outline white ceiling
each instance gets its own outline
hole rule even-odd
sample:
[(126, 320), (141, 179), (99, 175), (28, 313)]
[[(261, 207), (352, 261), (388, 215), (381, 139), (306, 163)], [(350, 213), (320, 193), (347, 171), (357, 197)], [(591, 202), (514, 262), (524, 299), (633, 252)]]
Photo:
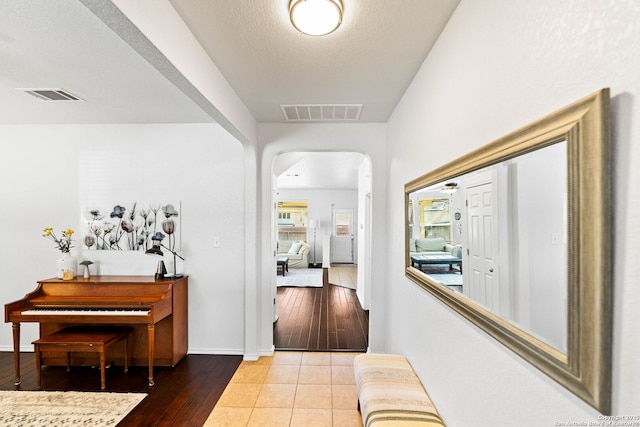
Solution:
[(169, 0), (173, 5), (203, 47), (259, 122), (282, 122), (281, 104), (363, 104), (360, 122), (386, 122), (458, 4), (459, 0), (343, 0), (344, 8), (343, 23), (336, 31), (326, 36), (316, 37), (301, 34), (291, 25), (288, 15), (289, 0), (256, 1), (252, 0)]
[[(321, 37), (306, 36), (297, 32), (288, 20), (288, 0), (169, 0), (258, 122), (285, 122), (280, 104), (363, 104), (359, 122), (386, 122), (460, 0), (344, 0), (344, 17), (342, 26), (332, 34)], [(79, 0), (2, 0), (0, 4), (0, 124), (159, 123), (191, 123), (214, 122), (213, 115), (195, 103), (193, 94), (188, 94), (156, 64), (150, 64)], [(83, 102), (61, 102), (41, 101), (15, 88), (62, 88), (81, 98)], [(314, 161), (306, 160), (307, 172), (322, 159), (351, 171), (349, 182), (353, 179), (353, 164), (347, 167), (344, 152), (332, 159), (325, 153)], [(113, 7), (108, 0), (82, 0), (94, 9)], [(340, 176), (342, 172), (324, 170), (324, 176)], [(320, 153), (307, 153), (302, 158), (314, 157)], [(317, 183), (306, 182), (313, 188)]]
[[(2, 0), (0, 4), (0, 124), (143, 123), (213, 122), (211, 118), (104, 24), (80, 2), (72, 0)], [(15, 89), (18, 88), (63, 88), (81, 98), (84, 102), (61, 102), (43, 101)]]
[(358, 188), (358, 169), (365, 160), (365, 156), (359, 153), (351, 152), (292, 152), (279, 155), (274, 162), (273, 169), (274, 173), (277, 177), (277, 189), (324, 189), (341, 190)]

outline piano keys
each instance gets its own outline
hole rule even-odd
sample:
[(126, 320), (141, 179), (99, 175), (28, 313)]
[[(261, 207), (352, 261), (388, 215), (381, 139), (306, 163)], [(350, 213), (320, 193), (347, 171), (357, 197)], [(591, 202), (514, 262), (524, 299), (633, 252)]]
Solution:
[[(188, 310), (187, 277), (156, 280), (152, 277), (138, 276), (96, 276), (89, 278), (78, 278), (68, 281), (54, 278), (39, 281), (36, 289), (20, 300), (5, 305), (5, 322), (11, 322), (13, 327), (14, 358), (16, 385), (21, 383), (19, 358), (21, 322), (39, 322), (40, 338), (69, 326), (86, 325), (127, 325), (133, 328), (130, 338), (130, 365), (137, 366), (147, 365), (149, 370), (149, 386), (154, 385), (153, 366), (175, 366), (186, 354), (188, 346)], [(59, 354), (44, 354), (43, 364), (66, 364), (66, 359)], [(92, 364), (96, 361), (76, 359), (75, 363)]]
[(115, 308), (106, 308), (104, 309), (88, 308), (48, 307), (46, 308), (42, 307), (23, 311), (21, 313), (22, 316), (33, 316), (50, 315), (54, 316), (59, 315), (86, 315), (107, 316), (130, 315), (146, 315), (150, 313), (150, 309), (137, 309)]

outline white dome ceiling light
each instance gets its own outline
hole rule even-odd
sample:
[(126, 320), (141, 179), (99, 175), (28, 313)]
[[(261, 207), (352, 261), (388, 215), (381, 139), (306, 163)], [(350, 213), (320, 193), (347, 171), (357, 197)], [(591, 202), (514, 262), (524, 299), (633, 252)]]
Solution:
[(292, 23), (296, 29), (305, 34), (315, 36), (320, 36), (328, 34), (336, 30), (340, 25), (342, 21), (343, 7), (341, 0), (291, 0), (289, 7), (290, 18)]

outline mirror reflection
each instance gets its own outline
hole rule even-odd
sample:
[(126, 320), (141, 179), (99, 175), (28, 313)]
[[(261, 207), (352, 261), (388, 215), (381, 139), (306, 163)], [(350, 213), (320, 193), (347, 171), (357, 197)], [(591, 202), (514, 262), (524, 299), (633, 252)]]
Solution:
[(605, 88), (405, 183), (405, 275), (433, 296), (604, 414), (611, 412), (612, 237), (610, 184), (609, 90)]
[(568, 190), (567, 143), (563, 141), (409, 193), (407, 209), (410, 265), (432, 281), (471, 300), (563, 353), (567, 354), (568, 228)]

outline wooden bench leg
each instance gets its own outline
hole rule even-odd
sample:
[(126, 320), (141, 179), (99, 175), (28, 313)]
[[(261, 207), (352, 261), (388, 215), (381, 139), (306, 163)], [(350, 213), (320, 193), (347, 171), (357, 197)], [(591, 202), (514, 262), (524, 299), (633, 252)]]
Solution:
[(154, 351), (154, 324), (149, 324), (148, 327), (148, 369), (149, 373), (148, 378), (148, 384), (151, 388), (155, 385), (153, 377), (153, 373)]
[(127, 373), (128, 371), (128, 334), (124, 339), (124, 372)]
[(100, 366), (101, 386), (101, 390), (105, 390), (105, 353), (104, 348), (99, 352), (100, 360)]
[(36, 370), (37, 384), (37, 388), (40, 389), (42, 384), (41, 383), (41, 354), (39, 346), (36, 346), (35, 352), (36, 362)]
[[(124, 373), (128, 372), (128, 338), (129, 330), (121, 328), (103, 328), (95, 329), (79, 328), (67, 328), (56, 332), (33, 342), (36, 359), (37, 388), (41, 387), (41, 379), (42, 351), (64, 351), (66, 355), (66, 370), (70, 372), (71, 360), (71, 352), (82, 352), (99, 353), (100, 383), (101, 391), (106, 389), (106, 349), (113, 343), (124, 340)], [(149, 326), (149, 361), (153, 362), (153, 326)], [(153, 386), (153, 367), (152, 362), (149, 367), (149, 383)]]

